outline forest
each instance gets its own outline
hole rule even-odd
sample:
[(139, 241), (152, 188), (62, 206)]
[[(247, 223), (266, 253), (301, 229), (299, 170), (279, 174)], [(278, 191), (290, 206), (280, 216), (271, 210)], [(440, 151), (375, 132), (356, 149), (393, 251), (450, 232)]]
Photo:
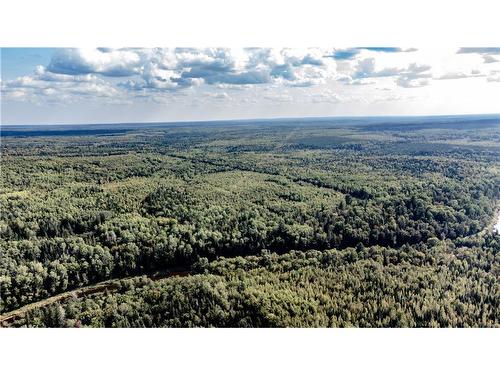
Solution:
[[(0, 325), (10, 327), (500, 327), (500, 235), (493, 230), (500, 208), (500, 116), (460, 116), (417, 118), (326, 118), (194, 123), (87, 125), (78, 126), (2, 127), (0, 207)], [(104, 284), (91, 293), (78, 291)]]

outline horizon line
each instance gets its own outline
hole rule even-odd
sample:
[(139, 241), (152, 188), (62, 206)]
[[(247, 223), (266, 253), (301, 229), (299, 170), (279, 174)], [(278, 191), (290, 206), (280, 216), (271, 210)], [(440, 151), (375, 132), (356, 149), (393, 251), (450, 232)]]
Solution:
[(474, 116), (479, 117), (483, 116), (491, 117), (500, 116), (500, 112), (496, 113), (475, 113), (453, 114), (410, 115), (399, 115), (395, 114), (389, 115), (359, 115), (325, 116), (294, 116), (251, 118), (212, 119), (196, 120), (181, 120), (153, 121), (139, 122), (135, 121), (127, 122), (100, 122), (78, 123), (58, 123), (4, 124), (0, 122), (0, 128), (4, 127), (41, 126), (89, 126), (108, 125), (112, 126), (117, 125), (136, 125), (145, 124), (150, 125), (173, 124), (205, 123), (226, 122), (265, 121), (295, 120), (306, 119), (314, 120), (325, 119), (342, 119), (381, 118), (432, 118), (455, 117), (470, 117)]

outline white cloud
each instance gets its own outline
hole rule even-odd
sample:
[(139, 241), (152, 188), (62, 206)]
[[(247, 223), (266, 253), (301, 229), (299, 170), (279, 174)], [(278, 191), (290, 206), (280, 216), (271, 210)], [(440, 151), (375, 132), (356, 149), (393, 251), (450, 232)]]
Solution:
[(148, 92), (158, 93), (175, 91), (192, 87), (207, 86), (233, 88), (257, 85), (272, 85), (296, 87), (309, 87), (324, 84), (336, 75), (336, 62), (328, 56), (332, 49), (309, 48), (305, 49), (248, 48), (244, 49), (226, 48), (193, 48), (113, 49), (109, 48), (81, 49), (59, 49), (46, 67), (38, 66), (32, 75), (17, 78), (2, 85), (2, 89), (8, 98), (12, 99), (16, 98), (42, 100), (44, 96), (55, 98), (59, 92), (61, 100), (75, 99), (79, 95), (84, 97), (123, 96), (146, 98)]
[(47, 71), (43, 66), (37, 66), (33, 74), (29, 76), (22, 76), (12, 80), (2, 82), (2, 93), (5, 99), (38, 102), (45, 101), (57, 101), (61, 103), (73, 101), (82, 98), (87, 98), (104, 97), (118, 99), (120, 96), (119, 90), (110, 83), (92, 74), (72, 75), (59, 74)]
[(487, 77), (487, 81), (490, 82), (500, 82), (500, 71), (494, 71)]
[(271, 113), (273, 102), (281, 107), (305, 108), (312, 112), (316, 105), (334, 108), (362, 103), (391, 103), (403, 102), (410, 92), (414, 97), (445, 98), (463, 87), (472, 88), (482, 84), (494, 90), (500, 80), (498, 71), (500, 67), (495, 50), (477, 50), (459, 53), (456, 49), (440, 50), (385, 48), (349, 48), (348, 49), (318, 48), (296, 49), (282, 48), (199, 48), (73, 49), (58, 50), (47, 66), (37, 66), (32, 74), (1, 82), (4, 99), (21, 102), (52, 103), (75, 103), (82, 100), (99, 105), (128, 102), (140, 105), (157, 104), (164, 108), (209, 107), (213, 104), (221, 108), (227, 103), (226, 109), (246, 107), (250, 111), (255, 104), (265, 106)]
[(472, 70), (468, 73), (462, 72), (450, 72), (435, 78), (435, 79), (442, 80), (454, 79), (475, 78), (480, 77), (484, 77), (486, 76), (479, 71), (480, 70)]
[(493, 63), (500, 62), (500, 60), (499, 60), (491, 55), (483, 55), (483, 59), (484, 63)]
[(292, 86), (305, 86), (318, 84), (335, 74), (335, 61), (325, 56), (331, 51), (317, 48), (305, 49), (274, 49), (252, 48), (243, 49), (213, 48), (199, 49), (191, 48), (161, 49), (125, 49), (117, 50), (101, 48), (92, 50), (66, 49), (56, 52), (46, 70), (51, 73), (77, 76), (91, 74), (113, 77), (129, 77), (128, 81), (120, 83), (124, 88), (135, 89), (170, 90), (199, 85), (203, 83), (210, 85), (248, 85), (272, 83), (280, 83)]
[(101, 74), (105, 76), (118, 77), (129, 76), (135, 74), (140, 73), (141, 63), (141, 58), (137, 52), (127, 50), (97, 49), (79, 49), (72, 48), (68, 49), (62, 49), (57, 51), (52, 58), (50, 63), (47, 68), (48, 71), (53, 73), (70, 75), (95, 74)]
[(373, 79), (388, 78), (393, 77), (397, 85), (404, 88), (409, 88), (422, 87), (428, 84), (430, 75), (431, 66), (420, 64), (413, 62), (406, 66), (377, 66), (377, 61), (375, 57), (368, 57), (359, 59), (350, 74), (341, 75), (337, 80), (352, 85), (376, 84), (378, 81)]
[(396, 81), (397, 85), (406, 88), (416, 88), (425, 86), (429, 84), (429, 80), (425, 78), (420, 78), (416, 76), (415, 76), (404, 75), (399, 77)]

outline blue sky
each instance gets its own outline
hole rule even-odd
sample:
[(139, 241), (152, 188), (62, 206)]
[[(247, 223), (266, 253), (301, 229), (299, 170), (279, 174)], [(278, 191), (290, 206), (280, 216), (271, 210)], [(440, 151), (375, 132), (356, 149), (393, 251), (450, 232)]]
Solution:
[(40, 65), (48, 65), (52, 56), (55, 51), (53, 48), (32, 48), (28, 49), (24, 48), (2, 48), (1, 51), (2, 73), (2, 80), (9, 80), (14, 79), (20, 76), (32, 74), (35, 66)]
[(65, 49), (39, 48), (2, 49), (2, 124), (36, 124), (165, 121), (307, 116), (415, 115), (477, 113), (498, 113), (500, 92), (500, 48), (467, 48), (429, 49), (385, 47), (297, 49), (279, 48), (122, 48)]

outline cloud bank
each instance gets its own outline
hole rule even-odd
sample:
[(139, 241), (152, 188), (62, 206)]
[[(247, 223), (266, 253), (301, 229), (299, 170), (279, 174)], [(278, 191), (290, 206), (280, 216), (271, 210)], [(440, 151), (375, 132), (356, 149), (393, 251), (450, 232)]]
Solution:
[[(276, 103), (299, 101), (321, 103), (338, 103), (357, 96), (350, 93), (358, 86), (358, 97), (366, 94), (369, 87), (392, 91), (386, 98), (397, 98), (404, 96), (397, 90), (420, 89), (438, 82), (471, 79), (482, 79), (486, 83), (497, 84), (500, 67), (500, 48), (459, 48), (443, 59), (413, 48), (381, 47), (356, 47), (352, 48), (309, 48), (305, 49), (277, 48), (130, 48), (58, 49), (46, 66), (36, 66), (31, 74), (1, 81), (3, 99), (14, 101), (28, 101), (36, 103), (69, 103), (81, 100), (99, 100), (104, 103), (127, 103), (139, 100), (151, 100), (164, 103), (178, 99), (186, 100), (186, 91), (193, 97), (199, 93), (199, 100), (227, 101), (234, 104), (237, 97), (242, 102), (258, 102), (259, 96), (271, 100), (274, 96)], [(240, 90), (247, 94), (231, 95), (227, 92)], [(255, 99), (247, 99), (254, 94)]]

